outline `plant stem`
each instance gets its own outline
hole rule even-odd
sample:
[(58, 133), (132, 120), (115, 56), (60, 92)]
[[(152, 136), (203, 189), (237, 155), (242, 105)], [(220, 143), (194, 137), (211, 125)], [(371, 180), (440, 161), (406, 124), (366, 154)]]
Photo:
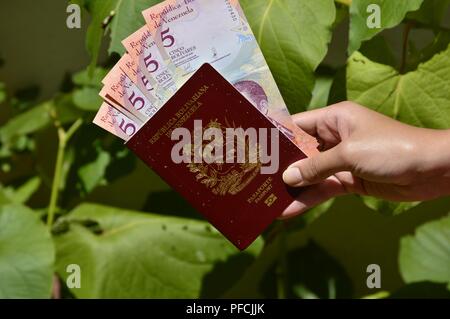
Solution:
[(400, 68), (400, 73), (404, 73), (406, 67), (406, 63), (408, 52), (408, 46), (409, 36), (410, 32), (413, 27), (413, 22), (409, 22), (405, 25), (404, 29), (403, 38), (403, 43), (402, 56)]
[(58, 145), (57, 156), (56, 160), (53, 180), (47, 218), (47, 226), (51, 228), (53, 224), (55, 212), (56, 212), (60, 189), (62, 170), (63, 165), (64, 161), (64, 157), (67, 143), (74, 134), (79, 128), (82, 124), (82, 119), (79, 119), (75, 122), (74, 122), (67, 132), (61, 127), (57, 127), (58, 137)]
[(287, 265), (288, 267), (287, 256), (287, 231), (284, 222), (282, 222), (280, 231), (278, 237), (278, 243), (279, 249), (278, 262), (276, 268), (277, 291), (277, 295), (278, 299), (285, 299), (287, 296), (287, 276), (288, 272)]

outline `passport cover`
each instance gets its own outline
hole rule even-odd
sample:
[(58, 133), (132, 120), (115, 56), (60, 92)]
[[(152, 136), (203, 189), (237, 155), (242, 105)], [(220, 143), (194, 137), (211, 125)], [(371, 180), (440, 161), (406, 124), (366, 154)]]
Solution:
[[(172, 141), (171, 134), (175, 128), (184, 127), (193, 133), (195, 120), (201, 120), (204, 128), (211, 126), (219, 128), (225, 132), (225, 128), (276, 128), (272, 123), (209, 64), (204, 64), (175, 94), (125, 145), (149, 166), (175, 190), (180, 194), (215, 227), (240, 250), (247, 248), (293, 201), (294, 195), (282, 180), (282, 173), (290, 164), (307, 156), (283, 134), (279, 133), (279, 169), (272, 175), (262, 174), (258, 164), (247, 165), (226, 163), (225, 164), (187, 163), (175, 164), (171, 157), (172, 147), (180, 141)], [(267, 133), (268, 145), (271, 145), (271, 134)]]

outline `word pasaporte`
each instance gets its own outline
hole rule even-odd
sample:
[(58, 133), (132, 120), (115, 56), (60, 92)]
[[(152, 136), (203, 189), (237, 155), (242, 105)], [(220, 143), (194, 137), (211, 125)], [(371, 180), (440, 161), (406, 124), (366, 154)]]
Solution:
[(226, 164), (241, 164), (250, 163), (252, 164), (261, 163), (261, 174), (273, 174), (277, 172), (279, 168), (279, 130), (275, 128), (248, 128), (245, 130), (242, 128), (229, 128), (223, 129), (215, 127), (209, 127), (205, 129), (202, 124), (202, 120), (195, 120), (193, 134), (186, 128), (178, 128), (173, 131), (171, 137), (172, 141), (180, 141), (172, 147), (171, 158), (175, 164), (189, 163)]

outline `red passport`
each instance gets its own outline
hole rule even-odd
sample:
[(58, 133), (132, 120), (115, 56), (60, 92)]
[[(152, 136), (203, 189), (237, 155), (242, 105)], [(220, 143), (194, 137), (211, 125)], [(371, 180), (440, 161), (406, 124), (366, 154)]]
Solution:
[(301, 150), (276, 128), (272, 123), (209, 64), (204, 64), (178, 91), (127, 143), (127, 147), (135, 153), (174, 189), (182, 195), (186, 200), (239, 249), (245, 249), (293, 202), (294, 194), (282, 181), (282, 173), (290, 164), (306, 157)]

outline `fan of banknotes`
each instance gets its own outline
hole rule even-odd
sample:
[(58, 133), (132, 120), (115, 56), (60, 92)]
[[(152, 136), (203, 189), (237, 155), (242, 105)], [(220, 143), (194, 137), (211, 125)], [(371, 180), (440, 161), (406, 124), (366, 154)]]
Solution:
[(209, 63), (260, 111), (264, 114), (308, 156), (317, 152), (317, 140), (293, 124), (290, 115), (243, 11), (237, 0), (167, 0), (142, 12), (147, 23), (121, 42), (127, 51), (102, 81), (103, 85), (100, 95), (104, 100), (94, 120), (95, 124), (126, 141), (138, 131), (177, 91), (203, 63)]

